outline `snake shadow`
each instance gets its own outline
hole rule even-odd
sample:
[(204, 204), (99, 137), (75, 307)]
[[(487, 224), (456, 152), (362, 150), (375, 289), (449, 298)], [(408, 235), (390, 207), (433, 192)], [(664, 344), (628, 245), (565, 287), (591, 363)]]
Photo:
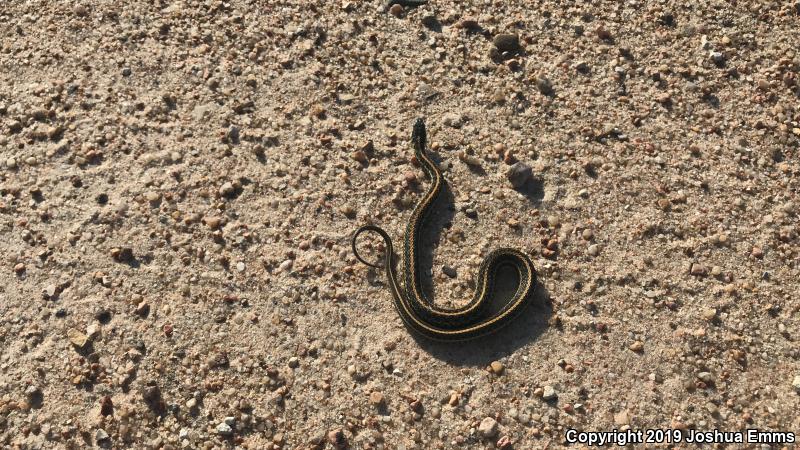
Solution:
[[(450, 343), (431, 340), (412, 332), (411, 334), (420, 347), (434, 357), (451, 364), (462, 366), (486, 366), (491, 362), (509, 354), (537, 339), (547, 327), (552, 313), (552, 306), (549, 293), (539, 280), (538, 275), (526, 307), (504, 327), (492, 334), (465, 342)], [(453, 194), (448, 183), (444, 183), (440, 194), (432, 206), (432, 211), (424, 222), (419, 253), (422, 289), (435, 302), (435, 283), (433, 283), (434, 249), (444, 230), (450, 227), (456, 214)], [(491, 297), (493, 301), (489, 310), (493, 314), (512, 298), (520, 281), (512, 268), (499, 268)], [(544, 188), (541, 180), (534, 179), (517, 191), (522, 193), (533, 203), (540, 203)], [(433, 155), (438, 165), (438, 155)]]
[(534, 206), (539, 207), (542, 203), (545, 195), (544, 184), (544, 180), (538, 176), (534, 176), (523, 185), (524, 186), (514, 189), (521, 194)]

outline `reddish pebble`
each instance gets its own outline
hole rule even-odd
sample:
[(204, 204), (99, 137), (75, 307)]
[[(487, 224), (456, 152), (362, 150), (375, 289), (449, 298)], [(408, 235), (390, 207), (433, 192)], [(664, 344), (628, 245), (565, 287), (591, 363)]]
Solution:
[(398, 4), (395, 4), (391, 6), (389, 11), (392, 15), (396, 17), (400, 17), (405, 9), (400, 5)]
[(497, 442), (496, 447), (500, 449), (511, 449), (513, 445), (513, 442), (510, 437), (506, 436), (502, 436)]

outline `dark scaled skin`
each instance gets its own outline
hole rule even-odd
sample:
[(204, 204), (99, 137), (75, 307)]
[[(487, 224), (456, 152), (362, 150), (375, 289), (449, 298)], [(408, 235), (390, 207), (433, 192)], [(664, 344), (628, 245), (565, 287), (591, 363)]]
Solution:
[[(352, 248), (357, 259), (370, 266), (385, 269), (390, 288), (397, 311), (407, 326), (418, 333), (436, 340), (459, 341), (474, 338), (493, 332), (505, 325), (525, 307), (535, 281), (535, 270), (529, 257), (520, 251), (509, 248), (494, 249), (480, 265), (474, 297), (465, 306), (453, 309), (444, 309), (436, 306), (427, 298), (422, 289), (420, 275), (421, 271), (417, 247), (420, 243), (422, 226), (445, 182), (439, 169), (426, 153), (426, 131), (424, 121), (418, 118), (414, 126), (411, 139), (417, 159), (433, 184), (415, 207), (407, 226), (404, 240), (403, 259), (404, 287), (400, 285), (393, 260), (394, 253), (391, 237), (381, 228), (374, 225), (366, 225), (359, 228), (352, 237)], [(498, 269), (506, 265), (516, 270), (519, 280), (518, 288), (512, 299), (503, 305), (498, 312), (489, 315), (487, 308)], [(383, 238), (386, 246), (386, 258), (383, 266), (370, 263), (361, 258), (356, 247), (356, 238), (365, 231), (375, 232)]]

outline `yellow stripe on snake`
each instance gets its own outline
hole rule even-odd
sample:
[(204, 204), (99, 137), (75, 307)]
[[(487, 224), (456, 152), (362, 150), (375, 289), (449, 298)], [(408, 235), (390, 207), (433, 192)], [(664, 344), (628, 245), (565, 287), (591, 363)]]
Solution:
[[(416, 119), (411, 139), (417, 159), (432, 182), (431, 186), (415, 208), (407, 225), (404, 242), (403, 261), (404, 287), (400, 285), (393, 260), (394, 252), (391, 238), (386, 231), (376, 225), (365, 225), (356, 230), (352, 238), (353, 252), (358, 260), (372, 267), (385, 269), (395, 306), (404, 323), (415, 332), (436, 340), (455, 341), (470, 339), (491, 333), (505, 325), (523, 309), (529, 299), (536, 277), (535, 267), (529, 257), (521, 251), (510, 248), (499, 248), (492, 251), (480, 265), (475, 293), (471, 301), (462, 307), (446, 309), (435, 306), (423, 292), (420, 277), (419, 247), (422, 226), (445, 182), (440, 170), (426, 153), (426, 131), (423, 119)], [(509, 266), (515, 269), (518, 276), (518, 287), (513, 297), (496, 312), (491, 313), (488, 308), (498, 269), (503, 266)], [(386, 248), (384, 265), (371, 263), (360, 257), (356, 248), (356, 240), (360, 234), (368, 231), (375, 232), (383, 238)]]

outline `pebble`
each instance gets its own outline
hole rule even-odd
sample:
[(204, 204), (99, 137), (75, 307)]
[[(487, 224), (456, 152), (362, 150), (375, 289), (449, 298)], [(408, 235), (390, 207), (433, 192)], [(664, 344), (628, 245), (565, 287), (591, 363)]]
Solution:
[(219, 217), (213, 216), (209, 216), (204, 218), (204, 221), (208, 227), (212, 229), (218, 229), (221, 223), (221, 218)]
[(704, 320), (711, 322), (712, 321), (716, 318), (717, 314), (717, 310), (714, 308), (704, 308), (702, 312), (702, 316)]
[(704, 372), (700, 372), (697, 374), (697, 378), (707, 384), (712, 384), (714, 381), (713, 375), (709, 372), (708, 372), (702, 371)]
[(793, 380), (792, 385), (795, 391), (799, 394), (800, 394), (800, 375), (796, 375)]
[(384, 396), (381, 392), (377, 391), (372, 391), (369, 396), (369, 400), (371, 404), (377, 407), (381, 407), (385, 405), (385, 400)]
[(726, 59), (723, 53), (716, 51), (711, 51), (709, 55), (709, 57), (713, 63), (717, 65), (717, 66), (721, 66), (725, 64), (726, 60)]
[(235, 191), (235, 189), (234, 185), (230, 182), (225, 182), (219, 189), (219, 195), (222, 197), (229, 197), (233, 195)]
[(463, 115), (456, 113), (450, 113), (442, 116), (442, 123), (446, 126), (454, 128), (460, 128), (463, 124), (465, 119)]
[(528, 165), (521, 162), (517, 162), (508, 169), (506, 176), (515, 189), (519, 189), (526, 185), (533, 177), (532, 168)]
[(549, 385), (547, 385), (543, 387), (542, 396), (542, 398), (547, 401), (556, 399), (559, 396), (553, 386)]
[(288, 361), (288, 366), (291, 368), (296, 368), (299, 366), (300, 362), (299, 358), (297, 357), (291, 357)]
[(227, 422), (223, 422), (219, 424), (218, 424), (216, 428), (216, 431), (218, 435), (225, 436), (231, 436), (233, 433), (233, 428)]
[(446, 403), (452, 407), (458, 406), (460, 397), (457, 392), (453, 392), (449, 394), (449, 396)]
[(492, 361), (490, 365), (490, 370), (496, 375), (500, 375), (504, 373), (505, 367), (500, 361)]
[(90, 340), (92, 340), (96, 338), (100, 335), (101, 331), (101, 327), (99, 323), (98, 322), (94, 322), (87, 326), (86, 333), (86, 334)]
[(43, 289), (42, 294), (43, 298), (55, 300), (58, 293), (58, 289), (56, 285), (54, 284), (50, 284)]
[(553, 93), (553, 86), (551, 81), (546, 77), (540, 75), (536, 77), (535, 82), (537, 89), (543, 94), (548, 95)]
[(110, 396), (106, 395), (101, 399), (100, 406), (100, 414), (103, 416), (108, 416), (113, 415), (114, 411), (114, 407), (112, 399)]
[(161, 194), (157, 192), (152, 191), (148, 191), (145, 196), (148, 202), (153, 203), (154, 203), (158, 202), (161, 198)]
[(600, 252), (601, 249), (599, 244), (593, 244), (588, 247), (587, 251), (590, 256), (597, 256), (601, 253)]
[(598, 38), (602, 40), (610, 40), (612, 39), (612, 35), (609, 30), (608, 30), (604, 27), (601, 25), (595, 29), (595, 32)]
[(496, 446), (499, 449), (509, 449), (513, 448), (513, 443), (512, 439), (508, 436), (503, 436), (497, 441)]
[(291, 259), (287, 259), (280, 264), (279, 269), (278, 267), (279, 272), (286, 272), (290, 270), (292, 268), (293, 264), (293, 260)]
[(95, 437), (96, 442), (102, 442), (108, 440), (110, 437), (106, 431), (101, 428), (96, 430)]
[(335, 429), (328, 432), (327, 437), (328, 441), (334, 448), (338, 449), (342, 449), (347, 447), (347, 442), (344, 433), (342, 429)]
[(142, 397), (145, 402), (152, 404), (161, 401), (161, 392), (159, 387), (155, 383), (151, 382), (142, 388)]
[(11, 169), (15, 169), (17, 166), (17, 162), (15, 158), (11, 157), (10, 157), (6, 159), (5, 164), (6, 168)]
[(358, 149), (360, 150), (355, 150), (351, 155), (352, 159), (362, 164), (367, 164), (368, 162), (368, 157), (366, 153), (362, 150)]
[(461, 151), (458, 155), (459, 159), (469, 165), (475, 168), (481, 168), (481, 160), (475, 156), (467, 154), (468, 153)]
[(615, 425), (619, 426), (628, 425), (630, 424), (630, 418), (627, 412), (628, 411), (621, 411), (615, 414), (614, 415), (614, 421)]
[(144, 300), (140, 302), (139, 302), (135, 310), (135, 313), (140, 316), (143, 317), (147, 316), (149, 312), (150, 308), (149, 304), (145, 301)]
[(74, 346), (78, 348), (82, 348), (86, 346), (89, 341), (89, 337), (85, 334), (78, 330), (73, 328), (72, 328), (67, 331), (67, 336), (69, 340)]
[(639, 341), (634, 341), (629, 347), (630, 350), (634, 352), (639, 352), (643, 351), (643, 342)]
[(401, 5), (397, 4), (395, 4), (390, 7), (389, 11), (392, 15), (396, 17), (400, 17), (404, 11), (404, 9)]
[(497, 435), (498, 431), (498, 423), (494, 418), (490, 417), (485, 417), (480, 423), (478, 428), (478, 432), (485, 438), (491, 438)]
[(693, 263), (690, 268), (690, 274), (696, 276), (702, 276), (706, 275), (707, 271), (706, 267), (702, 265), (697, 263)]
[(514, 34), (507, 34), (499, 34), (494, 37), (493, 42), (494, 46), (499, 50), (503, 52), (517, 52), (520, 48), (520, 40), (518, 35)]
[(456, 24), (456, 27), (469, 30), (479, 30), (480, 26), (479, 22), (473, 17), (464, 17), (461, 21)]
[(442, 269), (443, 273), (447, 276), (451, 278), (456, 278), (457, 274), (456, 269), (450, 266), (443, 266)]
[(29, 404), (34, 405), (41, 405), (43, 401), (43, 393), (39, 387), (35, 385), (31, 385), (26, 388), (25, 393)]

